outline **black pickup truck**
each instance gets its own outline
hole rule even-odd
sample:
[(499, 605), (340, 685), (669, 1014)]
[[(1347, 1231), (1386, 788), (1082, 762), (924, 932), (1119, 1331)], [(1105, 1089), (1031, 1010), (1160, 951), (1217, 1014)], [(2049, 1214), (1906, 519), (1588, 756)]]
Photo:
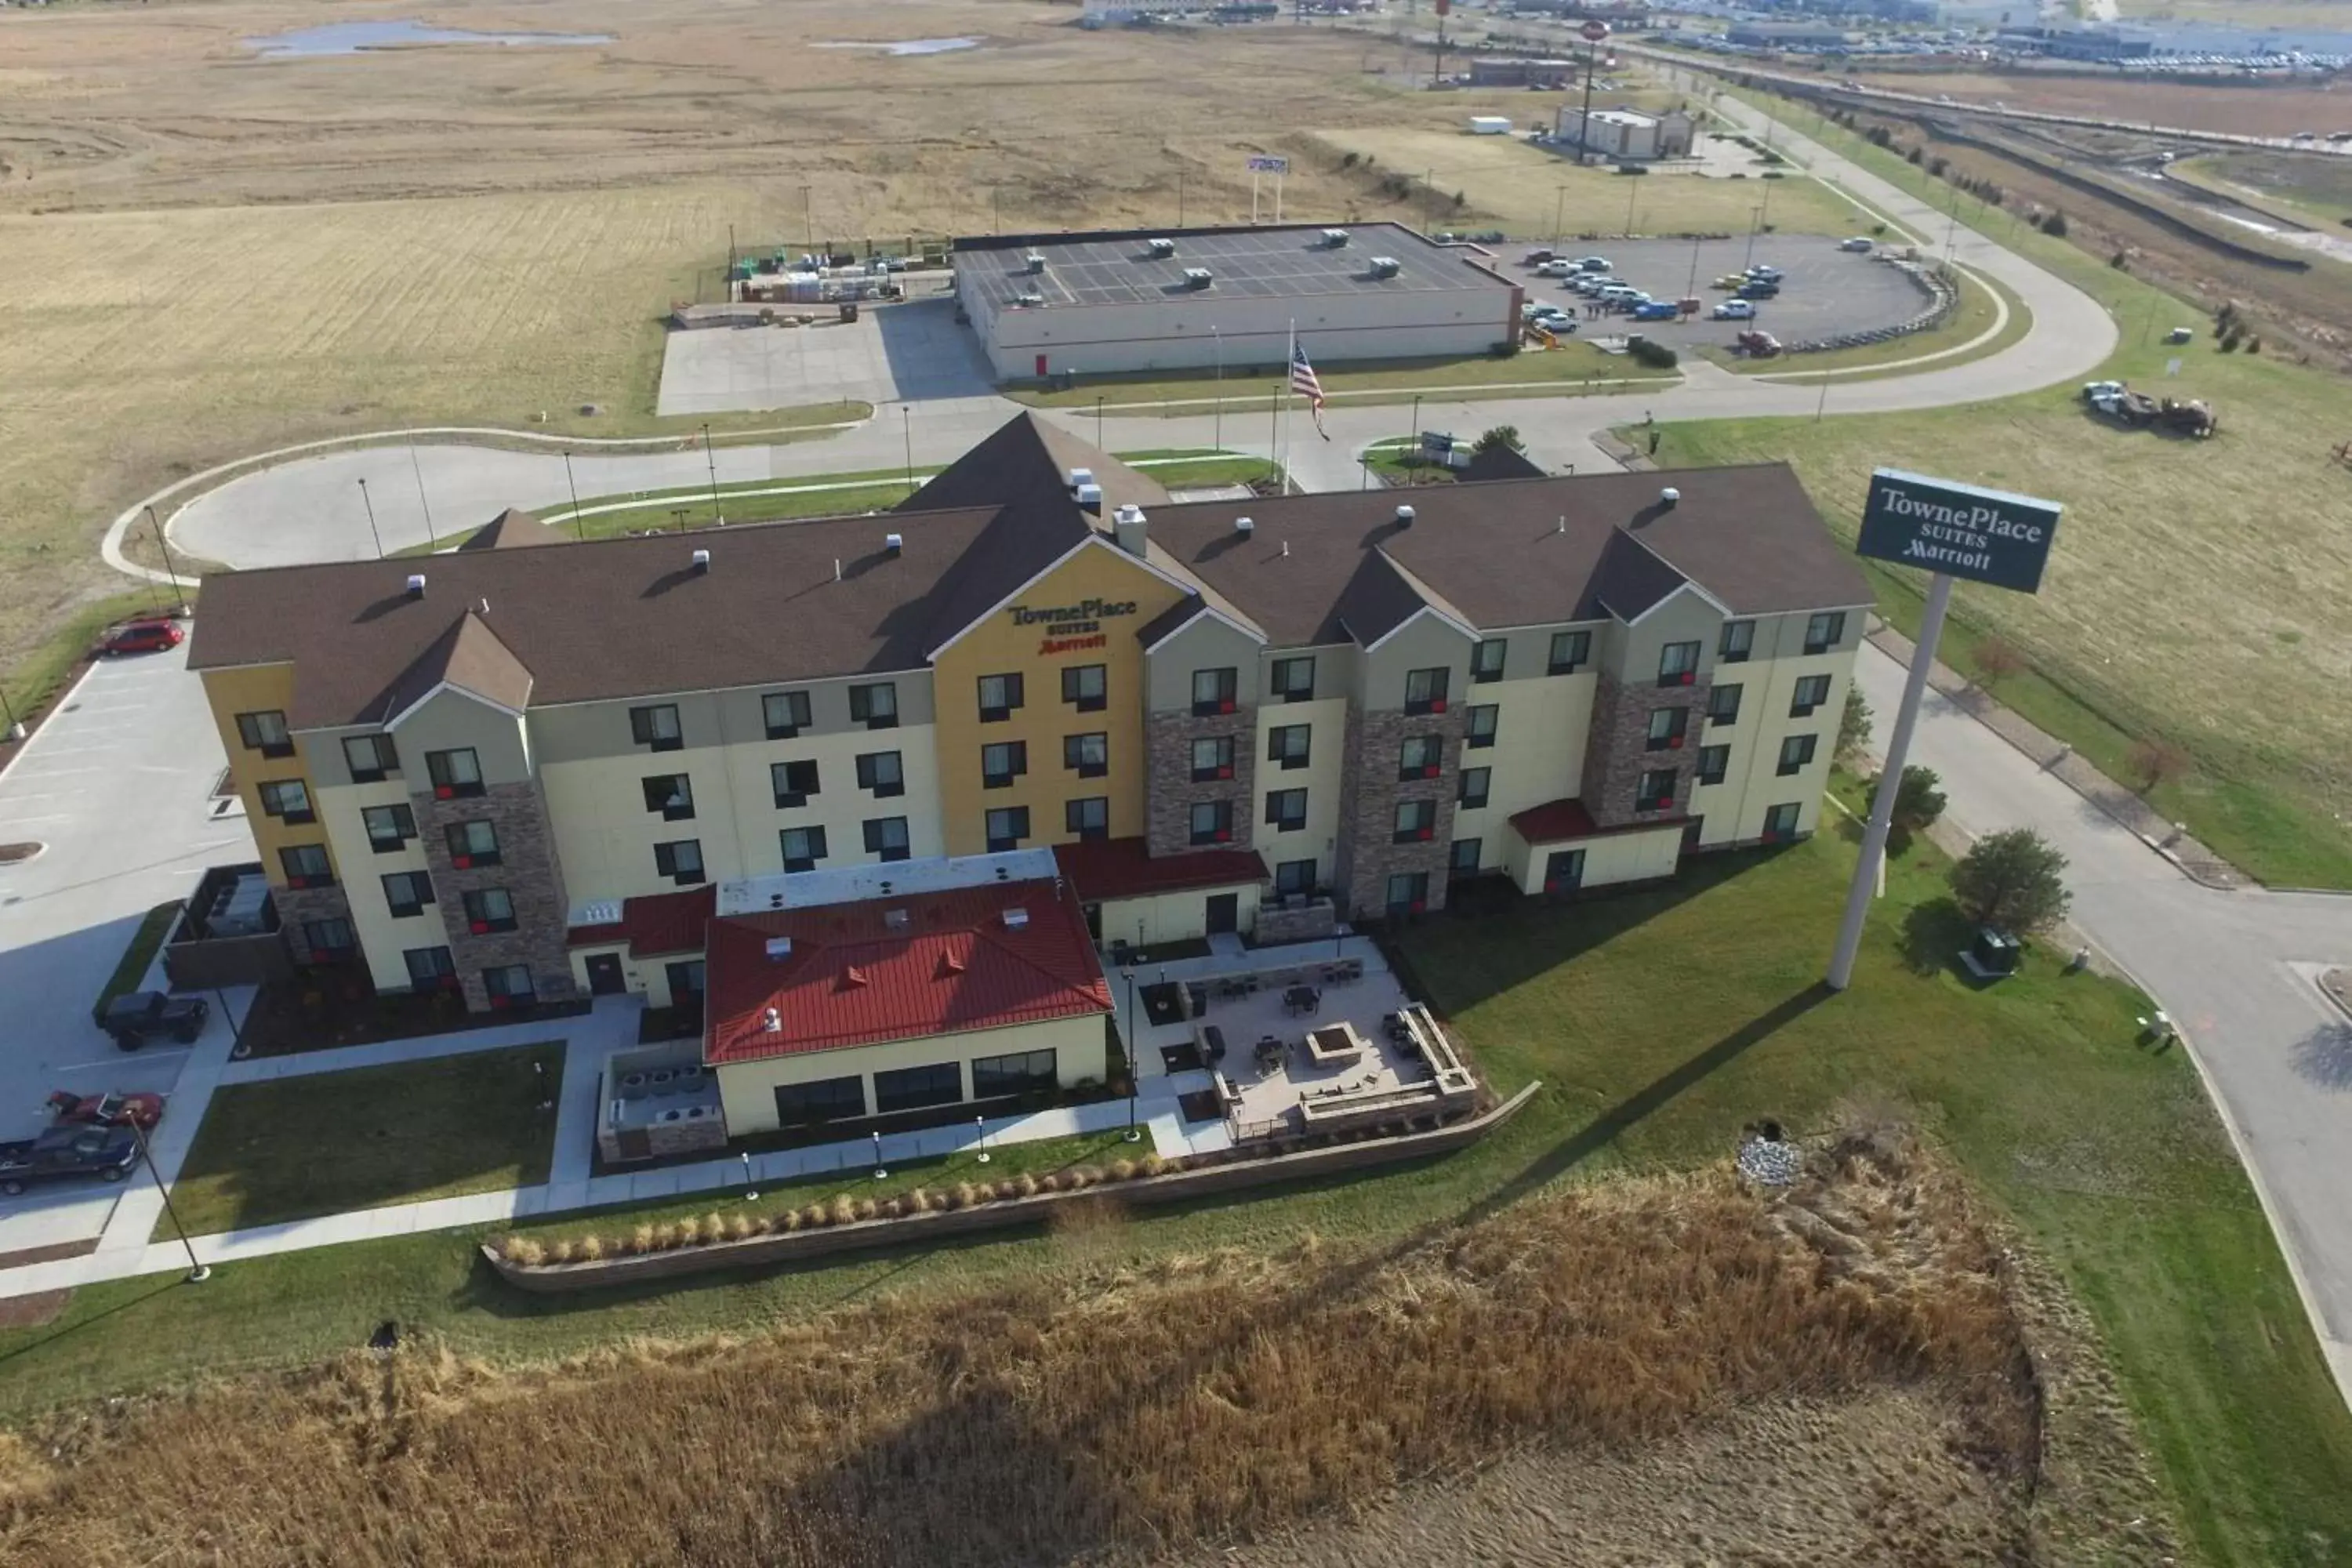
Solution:
[(91, 1175), (107, 1182), (123, 1181), (139, 1158), (138, 1140), (131, 1129), (75, 1126), (55, 1129), (34, 1139), (0, 1143), (0, 1194), (16, 1196), (36, 1184)]
[(202, 1035), (209, 1015), (209, 1002), (202, 996), (179, 996), (163, 992), (138, 992), (116, 997), (105, 1009), (100, 1024), (123, 1051), (135, 1051), (151, 1039), (167, 1036), (183, 1043), (192, 1043)]

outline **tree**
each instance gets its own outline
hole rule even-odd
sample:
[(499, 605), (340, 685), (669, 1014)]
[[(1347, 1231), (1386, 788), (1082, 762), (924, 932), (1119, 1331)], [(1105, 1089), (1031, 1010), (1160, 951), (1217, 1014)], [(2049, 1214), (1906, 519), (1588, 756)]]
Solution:
[(2064, 857), (2032, 830), (2020, 828), (1991, 834), (1979, 840), (1948, 874), (1956, 904), (1971, 922), (2026, 934), (2045, 928), (2064, 918), (2072, 899), (2061, 878), (2067, 863)]
[[(1905, 768), (1898, 785), (1891, 822), (1894, 827), (1906, 831), (1922, 831), (1939, 818), (1948, 800), (1940, 789), (1940, 777), (1934, 770), (1916, 763)], [(1883, 774), (1871, 779), (1868, 788), (1874, 800)]]
[(1869, 746), (1872, 737), (1873, 711), (1857, 686), (1848, 684), (1837, 739), (1837, 757), (1843, 759), (1857, 757)]
[(2068, 232), (2068, 223), (2063, 212), (2053, 211), (2041, 221), (2040, 226), (2044, 233), (2054, 237), (2064, 238)]
[(2188, 770), (2191, 760), (2183, 750), (2171, 742), (2158, 739), (2135, 742), (2126, 753), (2126, 766), (2132, 777), (2138, 782), (2138, 793), (2145, 795), (2158, 785), (2179, 777)]
[(1524, 450), (1524, 443), (1516, 426), (1511, 425), (1501, 425), (1487, 429), (1477, 437), (1473, 449), (1476, 455), (1486, 455), (1500, 451), (1520, 452)]
[(2029, 666), (2022, 653), (2004, 639), (1989, 636), (1977, 645), (1973, 658), (1979, 684), (1989, 691), (1996, 688), (2000, 680), (2022, 672)]

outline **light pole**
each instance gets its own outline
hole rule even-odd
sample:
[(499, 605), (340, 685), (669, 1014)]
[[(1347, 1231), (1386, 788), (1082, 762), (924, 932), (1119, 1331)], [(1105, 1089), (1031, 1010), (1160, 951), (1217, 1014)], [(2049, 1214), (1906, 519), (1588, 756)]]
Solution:
[(373, 512), (372, 502), (369, 499), (365, 478), (361, 478), (357, 481), (371, 530), (380, 561), (385, 557), (381, 539)]
[(1633, 237), (1635, 207), (1635, 204), (1640, 185), (1638, 180), (1628, 180), (1628, 208), (1625, 223), (1624, 233), (1629, 239)]
[(179, 586), (179, 580), (171, 557), (166, 535), (154, 507), (151, 502), (143, 510), (153, 527), (159, 548), (163, 557), (169, 584), (176, 595)]
[(1222, 379), (1223, 366), (1221, 332), (1213, 323), (1212, 329), (1215, 358), (1215, 384), (1213, 415), (1213, 446), (1222, 451)]
[(172, 1201), (169, 1188), (157, 1169), (143, 1129), (134, 1118), (130, 1123), (142, 1157), (157, 1186), (167, 1214), (189, 1259), (190, 1268), (184, 1279), (187, 1283), (202, 1283), (210, 1278), (210, 1269), (198, 1259), (189, 1237)]
[(804, 184), (801, 187), (803, 207), (803, 226), (809, 255), (814, 255), (815, 250), (813, 217), (812, 189), (810, 185)]
[(991, 1163), (991, 1155), (986, 1146), (985, 1116), (975, 1116), (975, 1124), (978, 1150), (975, 1159), (976, 1163), (985, 1164)]
[(901, 407), (907, 487), (911, 496), (915, 489), (911, 450), (911, 430), (908, 406), (902, 403)]
[[(427, 531), (429, 547), (437, 553), (437, 540), (430, 515), (429, 503), (421, 472), (421, 463), (414, 444), (409, 447), (413, 470)], [(733, 245), (730, 237), (730, 251)]]
[(575, 528), (575, 537), (584, 542), (584, 525), (581, 518), (580, 506), (572, 468), (571, 452), (568, 448), (562, 453), (567, 478), (567, 484), (572, 499), (572, 518)]
[(215, 996), (222, 1013), (231, 1027), (233, 1047), (232, 1053), (233, 1058), (242, 1058), (246, 1053), (241, 1026), (226, 998), (225, 990), (216, 985), (215, 989)]
[(701, 425), (701, 433), (705, 443), (707, 468), (709, 477), (710, 497), (713, 508), (715, 523), (723, 526), (724, 519), (720, 511), (719, 492), (715, 475), (715, 455), (712, 448), (710, 429), (708, 422)]
[(1129, 1115), (1124, 1141), (1132, 1142), (1139, 1141), (1140, 1132), (1136, 1123), (1139, 1073), (1140, 1047), (1135, 1030), (1136, 972), (1132, 969), (1120, 971), (1127, 986), (1127, 1029), (1126, 1045), (1129, 1058)]
[(25, 739), (26, 733), (25, 726), (16, 719), (7, 700), (5, 684), (0, 682), (0, 718), (5, 718), (5, 729), (0, 731), (0, 738), (11, 742), (20, 742)]
[(1422, 398), (1417, 395), (1412, 400), (1408, 429), (1405, 435), (1405, 446), (1402, 459), (1405, 471), (1408, 487), (1412, 483), (1412, 465), (1418, 447), (1418, 411)]
[(1751, 207), (1751, 227), (1747, 245), (1744, 266), (1752, 266), (1755, 243), (1760, 220), (1761, 207)]
[(1556, 187), (1554, 237), (1555, 256), (1564, 241), (1564, 200), (1567, 185), (1561, 184)]
[(1101, 450), (1103, 443), (1104, 396), (1098, 395), (1097, 399), (1097, 447)]
[(1702, 240), (1695, 236), (1693, 245), (1693, 254), (1685, 293), (1685, 298), (1696, 297), (1696, 278), (1699, 268)]
[(877, 1181), (886, 1179), (888, 1173), (883, 1161), (881, 1143), (881, 1134), (877, 1129), (871, 1132), (873, 1156), (872, 1177)]

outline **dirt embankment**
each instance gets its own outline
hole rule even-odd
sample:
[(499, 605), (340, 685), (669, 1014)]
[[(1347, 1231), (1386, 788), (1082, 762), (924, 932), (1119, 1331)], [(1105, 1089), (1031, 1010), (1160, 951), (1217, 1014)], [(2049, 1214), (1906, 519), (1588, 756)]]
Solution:
[(1796, 1189), (1759, 1194), (1725, 1171), (1543, 1196), (1370, 1257), (1331, 1257), (1309, 1240), (1288, 1255), (1131, 1259), (1110, 1216), (1069, 1236), (1065, 1265), (1019, 1288), (972, 1299), (893, 1300), (746, 1338), (629, 1347), (547, 1370), (500, 1373), (431, 1348), (57, 1417), (0, 1448), (0, 1559), (26, 1567), (194, 1562), (385, 1563), (993, 1564), (1032, 1562), (1396, 1565), (1512, 1557), (1553, 1563), (2056, 1563), (2095, 1539), (2103, 1563), (2156, 1563), (2171, 1549), (2095, 1349), (2061, 1300), (1999, 1245), (1956, 1180), (1885, 1132), (1814, 1152)]

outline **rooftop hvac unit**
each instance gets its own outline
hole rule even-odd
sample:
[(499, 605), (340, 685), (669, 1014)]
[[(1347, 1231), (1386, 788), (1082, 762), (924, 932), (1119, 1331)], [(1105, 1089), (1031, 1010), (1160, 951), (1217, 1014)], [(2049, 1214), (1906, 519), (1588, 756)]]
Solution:
[(1031, 308), (1042, 307), (1045, 302), (1045, 297), (1042, 293), (1034, 291), (1024, 291), (1016, 296), (1015, 302), (1018, 306)]
[(1187, 268), (1183, 273), (1183, 279), (1186, 287), (1192, 289), (1204, 289), (1210, 287), (1213, 281), (1213, 272), (1207, 268)]
[(1678, 504), (1680, 498), (1679, 489), (1666, 486), (1660, 490), (1660, 501), (1666, 507), (1671, 508)]
[(1176, 243), (1172, 238), (1157, 237), (1148, 240), (1148, 250), (1154, 258), (1164, 258), (1174, 256), (1176, 250)]
[(1370, 276), (1376, 279), (1385, 279), (1397, 277), (1401, 270), (1401, 264), (1396, 258), (1389, 257), (1373, 257), (1370, 264)]
[(713, 1108), (706, 1105), (697, 1105), (685, 1109), (683, 1120), (691, 1121), (707, 1119), (713, 1114)]
[(1103, 500), (1103, 491), (1100, 485), (1089, 482), (1079, 486), (1076, 493), (1076, 500), (1082, 509), (1098, 511)]
[(1416, 519), (1416, 510), (1412, 505), (1406, 504), (1398, 506), (1395, 510), (1395, 521), (1400, 528), (1410, 528)]
[(662, 1123), (673, 1123), (684, 1121), (686, 1112), (681, 1109), (671, 1109), (660, 1111), (656, 1119)]
[(890, 556), (895, 557), (902, 555), (904, 545), (903, 535), (895, 532), (887, 534), (884, 542), (886, 552)]
[(698, 573), (707, 573), (710, 565), (710, 552), (707, 549), (698, 548), (692, 551), (690, 558), (692, 570)]
[(1025, 271), (1032, 274), (1042, 274), (1046, 268), (1046, 258), (1041, 252), (1031, 251), (1024, 254), (1024, 262)]
[(423, 574), (412, 574), (406, 577), (406, 594), (413, 598), (421, 598), (425, 595), (426, 578)]
[(1245, 536), (1254, 532), (1254, 520), (1247, 516), (1236, 517), (1234, 527), (1236, 531)]
[(1068, 483), (1072, 489), (1081, 489), (1095, 482), (1095, 476), (1090, 468), (1081, 467), (1073, 467), (1068, 471)]
[(1344, 228), (1332, 227), (1322, 230), (1322, 238), (1328, 247), (1335, 248), (1346, 247), (1350, 239), (1349, 231)]

